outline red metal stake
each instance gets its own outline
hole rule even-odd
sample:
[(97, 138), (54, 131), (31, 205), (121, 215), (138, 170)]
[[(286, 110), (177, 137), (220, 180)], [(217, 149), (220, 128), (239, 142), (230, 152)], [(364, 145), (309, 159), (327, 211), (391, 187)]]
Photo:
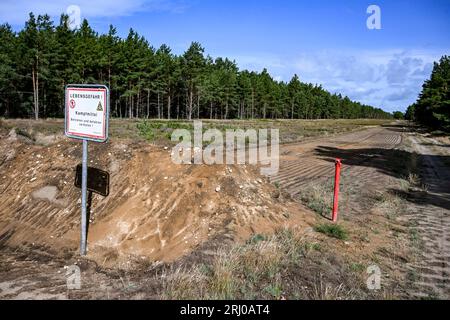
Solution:
[(341, 166), (342, 166), (341, 159), (337, 158), (335, 162), (335, 175), (334, 194), (333, 206), (332, 215), (332, 221), (335, 222), (337, 221), (338, 209), (338, 208), (339, 186)]

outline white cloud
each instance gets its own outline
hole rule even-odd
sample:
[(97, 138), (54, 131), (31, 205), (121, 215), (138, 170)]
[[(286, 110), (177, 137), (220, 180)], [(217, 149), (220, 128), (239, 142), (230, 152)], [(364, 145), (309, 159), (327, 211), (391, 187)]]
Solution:
[(262, 55), (253, 59), (246, 55), (243, 64), (239, 58), (235, 59), (241, 67), (259, 71), (266, 65), (271, 74), (279, 75), (284, 81), (288, 81), (294, 73), (298, 74), (302, 81), (321, 85), (326, 89), (332, 92), (340, 93), (360, 102), (382, 108), (388, 111), (404, 110), (415, 101), (421, 89), (422, 84), (430, 75), (434, 62), (450, 50), (403, 50), (397, 49), (372, 51), (356, 50), (326, 50), (303, 53), (293, 57), (278, 57), (274, 55)]
[(49, 14), (53, 19), (58, 18), (60, 14), (65, 13), (67, 8), (71, 5), (76, 5), (80, 7), (82, 18), (105, 17), (114, 17), (130, 15), (139, 11), (169, 11), (178, 12), (184, 9), (184, 4), (170, 0), (75, 0), (63, 0), (59, 1), (51, 0), (2, 0), (0, 3), (0, 23), (8, 23), (12, 25), (22, 25), (28, 18), (29, 11), (38, 14)]

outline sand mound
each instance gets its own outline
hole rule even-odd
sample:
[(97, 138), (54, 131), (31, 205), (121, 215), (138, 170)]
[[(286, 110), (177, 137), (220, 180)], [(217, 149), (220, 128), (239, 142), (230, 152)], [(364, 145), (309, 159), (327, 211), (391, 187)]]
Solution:
[[(286, 224), (299, 223), (304, 217), (298, 204), (291, 201), (259, 174), (256, 168), (247, 166), (203, 165), (175, 165), (170, 158), (170, 150), (142, 143), (138, 144), (123, 140), (114, 140), (105, 144), (90, 143), (89, 148), (89, 165), (110, 171), (111, 176), (110, 195), (106, 198), (93, 194), (90, 209), (88, 240), (88, 256), (103, 263), (107, 260), (120, 260), (132, 256), (149, 258), (153, 260), (171, 261), (190, 252), (207, 241), (220, 235), (232, 239), (244, 239), (252, 233), (267, 232)], [(53, 249), (59, 252), (61, 248), (77, 251), (79, 238), (80, 204), (80, 190), (73, 186), (74, 169), (81, 159), (81, 142), (65, 139), (46, 145), (25, 143), (19, 140), (7, 140), (0, 136), (0, 154), (14, 154), (14, 157), (6, 157), (0, 164), (0, 245), (16, 246), (33, 243)]]

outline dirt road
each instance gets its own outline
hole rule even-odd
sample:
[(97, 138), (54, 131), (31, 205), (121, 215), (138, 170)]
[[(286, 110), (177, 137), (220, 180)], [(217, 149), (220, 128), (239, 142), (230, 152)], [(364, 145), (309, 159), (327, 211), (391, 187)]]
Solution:
[[(298, 194), (303, 186), (314, 180), (315, 181), (333, 176), (334, 170), (334, 166), (330, 165), (330, 161), (334, 161), (334, 157), (345, 156), (346, 163), (343, 168), (343, 174), (350, 175), (349, 170), (351, 170), (353, 176), (363, 177), (367, 180), (374, 178), (369, 166), (357, 166), (358, 163), (362, 164), (372, 158), (374, 154), (362, 152), (365, 149), (373, 149), (372, 152), (376, 149), (389, 149), (393, 148), (401, 143), (402, 137), (401, 133), (385, 128), (376, 127), (363, 131), (341, 135), (331, 139), (319, 139), (313, 142), (306, 144), (291, 144), (282, 149), (282, 155), (280, 161), (280, 170), (278, 174), (272, 178), (272, 181), (278, 182), (282, 185), (294, 196)], [(352, 149), (358, 149), (354, 153)], [(344, 151), (349, 150), (348, 154)]]
[[(450, 298), (450, 146), (405, 128), (392, 126), (379, 128), (343, 135), (331, 140), (320, 139), (307, 145), (293, 144), (286, 147), (283, 152), (279, 174), (271, 179), (283, 186), (295, 197), (308, 185), (329, 179), (333, 175), (334, 167), (331, 163), (334, 157), (343, 157), (343, 176), (352, 184), (356, 186), (352, 193), (361, 193), (368, 189), (373, 188), (379, 191), (388, 190), (390, 186), (386, 176), (405, 178), (405, 173), (398, 172), (391, 167), (399, 160), (409, 158), (415, 151), (416, 167), (423, 188), (413, 188), (407, 191), (392, 190), (407, 200), (407, 215), (401, 219), (407, 219), (406, 224), (412, 225), (417, 232), (414, 236), (420, 240), (420, 247), (415, 251), (419, 256), (406, 266), (413, 285), (408, 294), (413, 298)], [(345, 208), (344, 212), (354, 211), (362, 214), (364, 209), (360, 197), (349, 201), (351, 208)], [(408, 144), (408, 148), (398, 149), (402, 142)]]
[(417, 289), (413, 294), (418, 297), (433, 297), (445, 299), (450, 299), (450, 169), (447, 161), (450, 157), (450, 146), (439, 144), (436, 140), (418, 135), (410, 137), (415, 149), (420, 156), (419, 163), (422, 181), (425, 185), (426, 192), (411, 195), (408, 199), (410, 200), (411, 217), (416, 224), (422, 240), (422, 252), (418, 263), (411, 267), (417, 271), (418, 278), (416, 283)]

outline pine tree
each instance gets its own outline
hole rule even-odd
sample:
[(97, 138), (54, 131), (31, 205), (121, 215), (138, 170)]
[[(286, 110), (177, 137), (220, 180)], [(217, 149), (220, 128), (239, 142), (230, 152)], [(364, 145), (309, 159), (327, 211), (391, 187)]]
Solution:
[(446, 130), (450, 130), (450, 57), (444, 55), (439, 62), (435, 62), (430, 78), (423, 83), (423, 88), (418, 100), (415, 105), (415, 119), (421, 123), (434, 128), (438, 128)]
[(197, 42), (192, 42), (192, 43), (186, 52), (184, 53), (182, 61), (182, 72), (183, 78), (186, 84), (187, 90), (187, 116), (188, 120), (192, 119), (194, 104), (194, 96), (196, 93), (198, 88), (197, 87), (200, 81), (200, 76), (204, 69), (205, 65), (204, 52), (204, 48)]
[[(307, 119), (328, 118), (355, 118), (359, 117), (386, 118), (392, 116), (380, 109), (358, 103), (338, 94), (331, 94), (320, 86), (301, 82), (296, 74), (288, 83), (274, 80), (266, 68), (259, 72), (238, 69), (235, 61), (226, 58), (205, 56), (203, 47), (197, 42), (193, 42), (183, 55), (176, 56), (166, 44), (155, 50), (146, 39), (131, 28), (125, 40), (119, 37), (115, 28), (111, 25), (107, 34), (99, 35), (90, 26), (87, 20), (83, 20), (80, 28), (74, 31), (68, 29), (68, 16), (62, 15), (56, 28), (48, 15), (35, 16), (31, 13), (23, 29), (17, 34), (7, 25), (0, 26), (0, 115), (11, 117), (33, 117), (64, 116), (64, 86), (70, 83), (104, 83), (110, 88), (111, 116), (135, 118), (136, 117), (181, 118), (206, 117), (219, 119), (242, 118), (303, 118)], [(446, 57), (436, 64), (430, 79), (425, 85), (414, 114), (425, 122), (445, 127), (449, 127), (448, 61)]]
[(19, 80), (19, 75), (17, 72), (16, 63), (13, 57), (17, 57), (16, 46), (17, 41), (16, 36), (8, 24), (0, 25), (0, 114), (6, 117), (23, 116), (18, 108), (14, 108), (14, 104), (18, 103), (19, 99), (17, 89), (17, 83)]

